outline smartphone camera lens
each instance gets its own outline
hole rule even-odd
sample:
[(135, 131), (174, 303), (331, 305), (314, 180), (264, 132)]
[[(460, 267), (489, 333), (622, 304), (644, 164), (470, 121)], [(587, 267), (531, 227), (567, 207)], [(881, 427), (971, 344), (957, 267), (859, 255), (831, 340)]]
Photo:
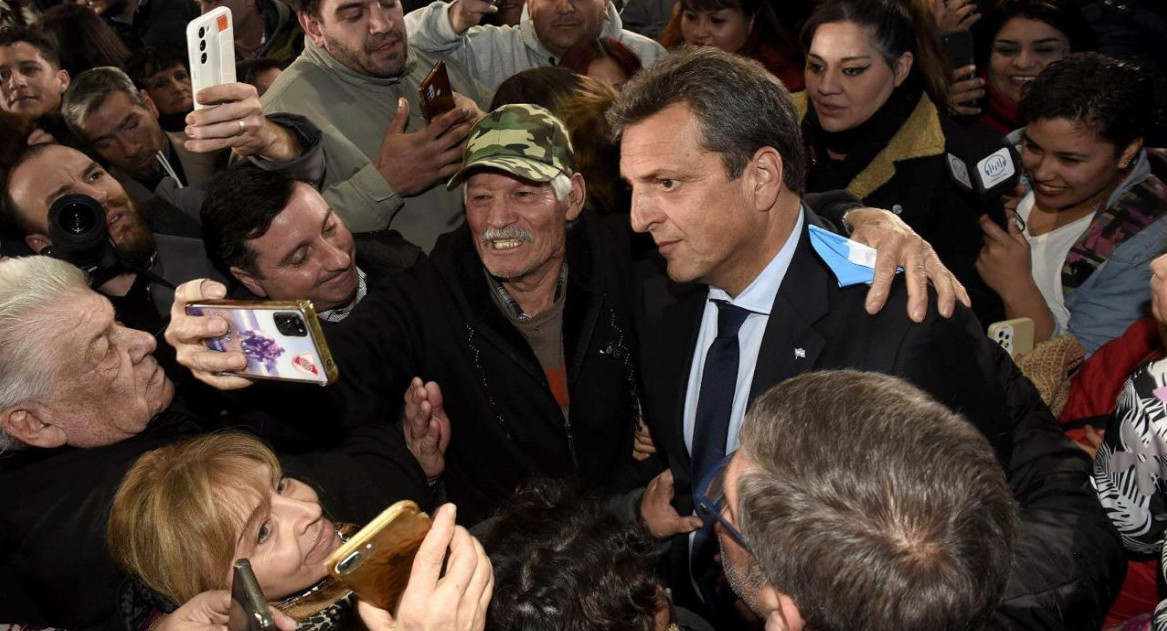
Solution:
[(200, 39), (205, 37), (206, 31), (205, 27), (200, 27), (198, 33), (198, 35)]
[(336, 567), (337, 572), (342, 575), (346, 575), (352, 571), (362, 561), (362, 556), (360, 551), (355, 551), (347, 556), (338, 563)]
[(278, 312), (273, 317), (277, 329), (282, 335), (293, 337), (307, 337), (307, 329), (304, 321), (298, 313), (290, 312)]
[(204, 40), (200, 40), (199, 45), (200, 52), (201, 51), (205, 51), (206, 47), (206, 41)]
[(207, 54), (203, 53), (200, 58), (200, 63), (204, 65), (207, 61)]

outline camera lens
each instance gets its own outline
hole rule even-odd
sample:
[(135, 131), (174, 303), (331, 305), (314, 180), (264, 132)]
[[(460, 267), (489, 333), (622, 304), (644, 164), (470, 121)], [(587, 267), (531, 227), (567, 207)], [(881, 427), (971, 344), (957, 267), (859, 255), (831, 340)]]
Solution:
[(307, 337), (307, 329), (304, 321), (297, 312), (279, 312), (274, 314), (273, 318), (277, 329), (282, 335), (293, 337)]
[(92, 209), (80, 203), (73, 202), (64, 206), (58, 215), (58, 224), (66, 233), (74, 235), (83, 235), (94, 229), (98, 216)]
[(200, 27), (199, 31), (198, 32), (198, 36), (200, 39), (205, 37), (206, 30), (205, 27)]
[(204, 53), (201, 55), (200, 62), (201, 64), (205, 64), (207, 61), (207, 55), (208, 54)]
[(199, 50), (201, 51), (205, 51), (206, 47), (206, 41), (204, 40), (200, 40), (199, 45)]

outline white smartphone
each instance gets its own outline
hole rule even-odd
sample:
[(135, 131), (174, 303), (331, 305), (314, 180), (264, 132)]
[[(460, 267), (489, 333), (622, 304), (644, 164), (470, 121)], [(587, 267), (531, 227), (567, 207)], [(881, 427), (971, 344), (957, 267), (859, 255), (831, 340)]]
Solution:
[[(219, 7), (196, 18), (188, 23), (186, 34), (192, 89), (194, 94), (207, 87), (236, 82), (235, 56), (232, 15), (228, 7)], [(196, 100), (194, 109), (204, 109), (212, 106), (199, 104)]]
[(987, 332), (989, 337), (998, 344), (1015, 359), (1020, 355), (1031, 353), (1034, 345), (1034, 323), (1032, 319), (1027, 317), (1023, 317), (993, 323), (988, 328)]

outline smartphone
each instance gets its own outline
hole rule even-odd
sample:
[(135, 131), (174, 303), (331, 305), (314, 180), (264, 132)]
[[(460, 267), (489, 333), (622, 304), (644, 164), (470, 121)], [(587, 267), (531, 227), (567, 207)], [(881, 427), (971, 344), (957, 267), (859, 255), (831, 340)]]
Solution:
[(988, 328), (987, 332), (989, 337), (999, 345), (1015, 359), (1020, 355), (1031, 353), (1034, 345), (1034, 323), (1032, 319), (1027, 317), (1022, 317), (993, 323)]
[[(945, 33), (942, 37), (944, 50), (952, 68), (955, 69), (975, 64), (974, 47), (974, 40), (971, 31), (966, 30), (949, 33)], [(970, 79), (976, 75), (961, 76), (961, 80)]]
[(362, 599), (391, 613), (395, 612), (402, 593), (407, 585), (414, 558), (431, 525), (430, 518), (412, 501), (404, 500), (393, 504), (333, 553), (327, 564), (329, 573), (337, 580), (349, 587)]
[(247, 559), (238, 559), (233, 564), (232, 599), (227, 631), (275, 631), (274, 619), (255, 576)]
[(223, 317), (228, 323), (228, 330), (223, 336), (207, 339), (204, 343), (208, 348), (219, 352), (242, 351), (247, 358), (247, 367), (238, 374), (251, 378), (313, 383), (323, 386), (335, 382), (339, 372), (320, 328), (314, 307), (310, 301), (256, 301), (211, 300), (187, 305), (186, 312), (190, 315)]
[[(191, 82), (193, 94), (197, 95), (201, 89), (212, 86), (236, 82), (235, 53), (232, 16), (230, 9), (224, 6), (208, 12), (188, 22), (186, 33)], [(215, 106), (199, 104), (196, 99), (194, 109), (203, 109)]]
[(433, 68), (419, 85), (419, 100), (423, 114), (427, 122), (444, 113), (454, 109), (455, 103), (446, 67), (443, 61), (438, 61)]

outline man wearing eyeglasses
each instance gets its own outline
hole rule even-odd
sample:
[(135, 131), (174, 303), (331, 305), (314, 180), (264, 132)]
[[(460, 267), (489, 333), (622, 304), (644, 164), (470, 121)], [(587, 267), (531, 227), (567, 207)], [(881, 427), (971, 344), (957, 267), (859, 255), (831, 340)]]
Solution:
[[(742, 423), (740, 448), (715, 466), (695, 495), (704, 512), (716, 520), (725, 573), (735, 593), (766, 622), (767, 631), (819, 630), (918, 631), (983, 628), (993, 615), (1009, 577), (1018, 527), (1017, 506), (990, 444), (975, 427), (909, 383), (885, 374), (826, 370), (789, 379), (758, 398)], [(841, 457), (857, 442), (865, 447), (862, 458)], [(944, 452), (943, 462), (920, 455)]]

